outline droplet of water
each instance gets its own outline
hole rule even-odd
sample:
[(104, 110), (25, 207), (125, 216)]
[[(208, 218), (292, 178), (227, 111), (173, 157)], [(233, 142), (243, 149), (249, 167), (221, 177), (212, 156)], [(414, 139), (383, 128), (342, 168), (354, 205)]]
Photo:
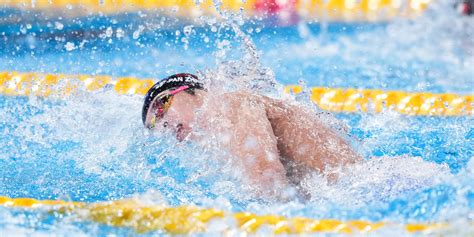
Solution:
[(20, 31), (22, 34), (26, 34), (27, 32), (26, 26), (25, 28), (22, 24), (20, 27)]
[(183, 28), (183, 33), (187, 36), (189, 36), (192, 32), (193, 27), (192, 25), (188, 25)]
[(64, 27), (64, 25), (60, 22), (56, 21), (54, 24), (56, 29), (58, 30), (62, 30)]
[(212, 25), (216, 23), (217, 21), (217, 19), (215, 18), (211, 18), (206, 22), (210, 25)]
[(124, 37), (125, 35), (125, 33), (123, 29), (122, 28), (118, 28), (116, 31), (116, 37), (119, 38), (119, 39)]
[(109, 26), (106, 30), (106, 32), (105, 32), (107, 37), (111, 37), (113, 33), (113, 29), (110, 27)]
[(132, 39), (136, 39), (134, 40), (138, 39), (141, 33), (144, 29), (145, 27), (141, 25), (140, 25), (138, 29), (135, 31), (134, 32), (132, 37), (134, 38)]
[(76, 48), (74, 43), (70, 42), (68, 42), (65, 44), (65, 48), (67, 51), (71, 51), (75, 49)]
[(183, 46), (186, 51), (188, 48), (189, 42), (187, 38), (186, 37), (182, 37), (184, 38), (181, 38), (181, 42), (185, 43), (184, 44), (184, 46)]
[(89, 40), (84, 40), (79, 44), (79, 48), (83, 48), (83, 47), (88, 41)]

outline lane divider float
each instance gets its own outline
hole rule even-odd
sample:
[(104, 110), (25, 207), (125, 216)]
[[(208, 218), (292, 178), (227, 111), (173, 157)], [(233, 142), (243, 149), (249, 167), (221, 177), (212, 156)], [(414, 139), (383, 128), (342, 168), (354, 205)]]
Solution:
[[(402, 114), (409, 115), (438, 116), (473, 116), (474, 95), (460, 95), (448, 93), (415, 92), (393, 91), (386, 91), (373, 89), (336, 88), (315, 87), (311, 89), (311, 100), (324, 110), (338, 112), (380, 113), (386, 111), (395, 111)], [(96, 91), (105, 88), (112, 88), (116, 93), (124, 95), (144, 95), (154, 83), (154, 79), (139, 79), (131, 77), (125, 77), (115, 78), (108, 76), (52, 74), (9, 72), (0, 72), (0, 94), (11, 96), (36, 96), (40, 97), (72, 95), (79, 90)], [(302, 92), (302, 86), (291, 85), (285, 87), (285, 92), (297, 94)]]
[[(390, 110), (407, 115), (440, 116), (466, 116), (473, 115), (474, 95), (460, 95), (449, 93), (414, 92), (396, 91), (387, 91), (375, 89), (334, 88), (316, 87), (311, 89), (311, 100), (324, 110), (336, 112), (371, 112), (378, 113)], [(287, 86), (284, 91), (297, 94), (302, 92), (302, 86)]]
[(45, 211), (49, 215), (61, 214), (56, 216), (61, 217), (65, 214), (76, 215), (79, 220), (90, 221), (110, 226), (131, 228), (140, 233), (144, 233), (152, 231), (163, 231), (169, 234), (186, 234), (203, 233), (210, 231), (223, 233), (236, 228), (243, 232), (251, 234), (263, 229), (274, 234), (299, 234), (322, 233), (355, 234), (366, 234), (385, 227), (401, 228), (410, 233), (433, 234), (450, 226), (444, 223), (422, 223), (400, 224), (385, 222), (371, 222), (360, 220), (343, 221), (334, 219), (324, 219), (318, 220), (302, 217), (296, 217), (288, 218), (276, 215), (257, 215), (249, 212), (229, 213), (221, 210), (210, 208), (201, 208), (193, 206), (183, 206), (171, 207), (160, 205), (145, 205), (133, 199), (104, 202), (89, 203), (79, 202), (72, 202), (57, 200), (39, 200), (31, 198), (12, 198), (0, 196), (0, 207)]

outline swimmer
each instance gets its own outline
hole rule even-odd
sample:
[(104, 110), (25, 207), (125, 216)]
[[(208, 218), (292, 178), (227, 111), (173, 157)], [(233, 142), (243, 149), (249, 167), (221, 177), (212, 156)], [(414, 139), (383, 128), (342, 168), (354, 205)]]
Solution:
[(207, 137), (218, 137), (219, 147), (228, 151), (236, 166), (241, 167), (243, 180), (248, 184), (260, 195), (278, 197), (284, 188), (292, 184), (297, 186), (301, 180), (304, 171), (310, 171), (317, 172), (330, 178), (338, 175), (332, 172), (338, 168), (363, 160), (351, 147), (348, 142), (317, 118), (314, 113), (299, 106), (293, 106), (283, 101), (242, 91), (225, 93), (213, 93), (207, 90), (199, 79), (191, 74), (176, 74), (160, 81), (150, 88), (145, 98), (142, 113), (142, 119), (145, 126), (150, 129), (164, 127), (173, 131), (180, 142), (186, 139), (198, 141), (203, 138), (195, 130), (204, 131)]

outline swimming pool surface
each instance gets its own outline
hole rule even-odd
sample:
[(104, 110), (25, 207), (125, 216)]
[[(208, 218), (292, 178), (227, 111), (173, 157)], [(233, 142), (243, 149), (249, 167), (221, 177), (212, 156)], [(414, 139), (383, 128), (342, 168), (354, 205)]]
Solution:
[[(167, 134), (150, 134), (142, 127), (141, 116), (142, 97), (119, 95), (107, 89), (91, 93), (85, 91), (67, 99), (0, 96), (0, 196), (66, 200), (91, 202), (136, 197), (143, 201), (174, 206), (188, 204), (234, 211), (250, 211), (260, 214), (280, 214), (288, 217), (299, 216), (346, 220), (357, 219), (403, 223), (412, 222), (446, 222), (458, 225), (459, 234), (471, 235), (474, 216), (474, 123), (472, 116), (444, 117), (405, 116), (390, 112), (379, 114), (335, 114), (348, 124), (358, 149), (369, 161), (355, 167), (335, 185), (328, 185), (319, 177), (304, 181), (313, 197), (307, 202), (270, 203), (248, 197), (230, 175), (231, 169), (216, 158), (223, 154), (210, 148), (200, 148), (191, 143), (179, 144)], [(177, 72), (198, 72), (204, 75), (212, 75), (225, 83), (238, 83), (242, 77), (259, 78), (274, 78), (283, 85), (303, 83), (309, 87), (315, 86), (413, 91), (447, 92), (465, 95), (473, 94), (474, 76), (474, 27), (474, 20), (458, 16), (444, 5), (435, 5), (424, 15), (413, 20), (401, 19), (383, 23), (339, 23), (303, 22), (290, 26), (272, 26), (263, 21), (240, 21), (237, 16), (223, 22), (205, 18), (206, 25), (198, 25), (149, 13), (146, 17), (136, 13), (68, 18), (37, 15), (12, 9), (0, 9), (0, 71), (30, 71), (50, 73), (84, 74), (162, 78)], [(0, 207), (0, 231), (10, 235), (55, 233), (59, 235), (74, 234), (102, 235), (114, 233), (120, 235), (134, 234), (133, 230), (106, 226), (37, 212)], [(242, 33), (255, 44), (256, 52), (243, 42)], [(401, 235), (400, 230), (386, 230), (392, 236)]]

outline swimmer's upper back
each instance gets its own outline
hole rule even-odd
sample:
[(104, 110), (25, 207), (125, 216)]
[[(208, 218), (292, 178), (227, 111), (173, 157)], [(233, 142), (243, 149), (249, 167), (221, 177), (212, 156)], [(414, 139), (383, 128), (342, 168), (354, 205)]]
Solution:
[(267, 116), (272, 126), (275, 135), (278, 139), (278, 148), (281, 156), (303, 166), (312, 168), (324, 172), (329, 167), (335, 167), (353, 163), (361, 159), (348, 143), (334, 131), (317, 118), (316, 114), (310, 110), (298, 104), (292, 104), (267, 97), (261, 97), (261, 100), (265, 105)]

